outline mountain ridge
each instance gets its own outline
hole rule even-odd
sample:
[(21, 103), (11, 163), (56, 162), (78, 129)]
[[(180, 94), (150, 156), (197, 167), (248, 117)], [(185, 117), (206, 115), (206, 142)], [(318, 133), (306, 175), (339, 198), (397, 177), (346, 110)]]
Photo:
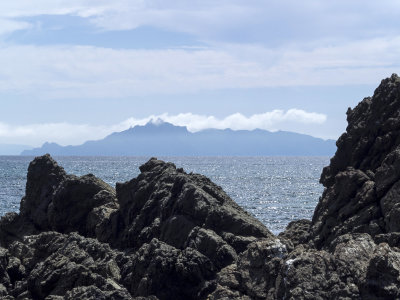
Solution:
[(86, 156), (90, 155), (111, 156), (139, 156), (143, 155), (172, 156), (258, 156), (270, 155), (274, 156), (278, 155), (287, 156), (324, 156), (333, 155), (336, 149), (334, 140), (325, 140), (303, 134), (285, 131), (272, 132), (260, 129), (248, 130), (216, 129), (208, 129), (192, 133), (184, 126), (176, 126), (170, 123), (157, 121), (148, 123), (142, 126), (136, 126), (120, 132), (114, 132), (102, 139), (87, 141), (80, 145), (72, 146), (62, 146), (58, 144), (46, 142), (41, 147), (23, 151), (20, 155), (41, 155), (48, 153), (61, 156), (72, 155)]

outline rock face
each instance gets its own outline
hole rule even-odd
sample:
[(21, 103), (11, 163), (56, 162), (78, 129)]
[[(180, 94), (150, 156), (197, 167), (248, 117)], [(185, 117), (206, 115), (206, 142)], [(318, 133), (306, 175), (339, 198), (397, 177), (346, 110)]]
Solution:
[(203, 176), (195, 174), (187, 174), (173, 165), (153, 158), (140, 167), (142, 174), (129, 182), (117, 184), (116, 190), (91, 174), (79, 177), (67, 174), (48, 154), (32, 161), (28, 170), (26, 195), (21, 202), (20, 214), (10, 213), (0, 220), (0, 232), (3, 280), (1, 288), (2, 293), (10, 297), (40, 299), (56, 299), (61, 296), (70, 299), (131, 299), (135, 297), (152, 297), (160, 299), (170, 299), (173, 294), (175, 299), (204, 299), (216, 289), (218, 273), (224, 268), (236, 263), (239, 255), (247, 251), (249, 245), (260, 239), (280, 242), (265, 226), (238, 206), (222, 189)]
[(394, 75), (382, 81), (372, 98), (366, 98), (355, 108), (347, 111), (349, 126), (337, 143), (338, 149), (329, 166), (324, 169), (320, 178), (325, 190), (317, 206), (312, 220), (299, 220), (290, 223), (285, 231), (275, 236), (257, 220), (247, 213), (206, 177), (196, 174), (188, 174), (174, 165), (152, 158), (140, 168), (142, 174), (130, 181), (118, 184), (114, 189), (91, 174), (79, 177), (68, 174), (48, 155), (35, 158), (29, 165), (25, 197), (21, 201), (20, 213), (10, 213), (0, 219), (0, 299), (7, 299), (400, 299), (400, 78)]
[(329, 166), (325, 168), (321, 176), (321, 182), (326, 188), (313, 216), (313, 233), (317, 247), (326, 247), (334, 238), (343, 234), (353, 232), (368, 233), (373, 237), (383, 234), (389, 239), (391, 235), (400, 231), (400, 203), (399, 199), (400, 191), (400, 79), (396, 74), (383, 81), (372, 97), (366, 98), (356, 106), (353, 110), (349, 109), (347, 113), (348, 125), (346, 132), (340, 137), (337, 143), (338, 149)]

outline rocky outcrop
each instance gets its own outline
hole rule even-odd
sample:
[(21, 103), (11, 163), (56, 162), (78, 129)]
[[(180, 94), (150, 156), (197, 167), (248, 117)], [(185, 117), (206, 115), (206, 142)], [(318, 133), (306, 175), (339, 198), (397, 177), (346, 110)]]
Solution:
[(394, 74), (390, 78), (384, 79), (372, 97), (366, 98), (353, 109), (349, 109), (347, 113), (348, 125), (346, 131), (337, 142), (338, 149), (329, 166), (325, 168), (321, 176), (321, 182), (326, 188), (322, 197), (314, 213), (312, 231), (317, 247), (327, 247), (331, 241), (342, 234), (356, 232), (369, 234), (373, 237), (383, 234), (388, 237), (392, 234), (400, 230), (399, 221), (400, 203), (399, 198), (400, 188), (400, 78)]
[(257, 238), (266, 237), (272, 237), (272, 235), (264, 225), (246, 212), (224, 193), (222, 189), (203, 176), (195, 174), (186, 174), (182, 169), (178, 169), (171, 163), (165, 163), (156, 159), (150, 159), (147, 163), (140, 167), (141, 173), (137, 178), (122, 184), (117, 184), (116, 189), (120, 207), (118, 213), (112, 216), (109, 226), (111, 229), (115, 223), (118, 228), (113, 228), (115, 233), (109, 243), (119, 248), (131, 248), (136, 251), (143, 243), (147, 243), (156, 238), (168, 244), (180, 249), (190, 246), (201, 251), (216, 252), (211, 255), (219, 256), (218, 259), (231, 260), (234, 253), (244, 251), (249, 243)]
[(400, 78), (394, 75), (382, 81), (372, 97), (366, 98), (355, 108), (347, 111), (349, 126), (337, 143), (338, 151), (321, 175), (321, 183), (326, 187), (311, 220), (292, 221), (283, 232), (275, 236), (257, 220), (242, 209), (217, 186), (204, 176), (186, 173), (172, 164), (152, 158), (140, 168), (142, 174), (130, 181), (118, 184), (114, 189), (91, 174), (79, 177), (68, 174), (48, 155), (35, 158), (29, 165), (25, 197), (21, 201), (20, 213), (10, 213), (0, 219), (0, 299), (400, 299)]
[(21, 203), (20, 214), (10, 213), (0, 220), (0, 240), (6, 257), (15, 263), (12, 269), (5, 260), (2, 270), (4, 274), (3, 294), (12, 297), (40, 299), (56, 299), (60, 297), (79, 299), (130, 299), (136, 297), (151, 297), (168, 300), (173, 294), (175, 299), (204, 299), (216, 289), (218, 275), (222, 269), (235, 264), (242, 253), (247, 253), (249, 245), (260, 239), (279, 242), (277, 238), (257, 220), (238, 206), (222, 189), (203, 176), (196, 174), (188, 174), (171, 163), (166, 163), (153, 158), (141, 167), (141, 174), (129, 182), (117, 184), (116, 191), (101, 180), (90, 174), (79, 177), (67, 174), (48, 154), (32, 161), (29, 167), (26, 194)]

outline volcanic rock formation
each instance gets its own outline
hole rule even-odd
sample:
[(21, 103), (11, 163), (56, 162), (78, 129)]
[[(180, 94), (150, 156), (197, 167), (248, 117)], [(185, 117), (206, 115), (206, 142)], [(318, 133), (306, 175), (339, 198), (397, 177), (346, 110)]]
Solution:
[(0, 299), (400, 299), (400, 78), (394, 75), (383, 81), (371, 98), (365, 98), (356, 108), (347, 110), (348, 127), (337, 143), (338, 149), (329, 166), (324, 169), (320, 180), (326, 188), (316, 208), (312, 221), (300, 220), (290, 223), (285, 231), (275, 236), (257, 220), (242, 209), (217, 186), (204, 176), (186, 173), (172, 164), (152, 158), (140, 168), (142, 174), (128, 182), (117, 184), (116, 190), (91, 174), (79, 177), (68, 174), (48, 155), (35, 158), (29, 165), (25, 197), (21, 200), (20, 213), (9, 213), (0, 220)]

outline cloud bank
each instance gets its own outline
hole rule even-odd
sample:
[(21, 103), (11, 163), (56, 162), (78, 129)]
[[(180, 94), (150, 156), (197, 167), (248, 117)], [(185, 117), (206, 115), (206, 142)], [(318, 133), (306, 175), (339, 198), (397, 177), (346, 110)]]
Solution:
[[(279, 32), (288, 38), (308, 35), (312, 38), (343, 36), (343, 30), (352, 36), (365, 34), (370, 35), (382, 34), (390, 23), (397, 23), (400, 6), (398, 1), (386, 0), (377, 1), (367, 0), (354, 0), (350, 2), (345, 0), (329, 1), (321, 1), (305, 0), (300, 2), (295, 0), (270, 1), (222, 0), (213, 1), (203, 0), (182, 1), (140, 0), (116, 0), (112, 1), (100, 0), (95, 1), (83, 0), (20, 0), (16, 1), (1, 1), (0, 6), (0, 18), (17, 21), (21, 18), (48, 15), (71, 15), (87, 19), (100, 30), (129, 30), (144, 26), (149, 26), (176, 31), (184, 31), (205, 38), (228, 38), (224, 33), (242, 28), (250, 29), (262, 28), (268, 32), (276, 31), (276, 27), (267, 25), (280, 24)], [(295, 34), (291, 37), (287, 35), (289, 31)], [(261, 36), (260, 30), (257, 35)]]
[[(400, 5), (397, 1), (343, 1), (326, 2), (285, 0), (280, 2), (235, 0), (203, 1), (117, 0), (113, 1), (65, 0), (21, 0), (17, 1), (1, 1), (0, 9), (0, 95), (32, 95), (42, 98), (124, 98), (140, 95), (189, 93), (200, 91), (233, 88), (257, 88), (281, 86), (303, 86), (376, 84), (382, 78), (387, 76), (399, 69), (400, 37), (398, 33)], [(28, 36), (32, 32), (40, 37), (41, 29), (45, 33), (55, 29), (38, 26), (43, 16), (80, 18), (92, 26), (92, 33), (127, 31), (147, 26), (157, 30), (189, 34), (196, 41), (201, 41), (203, 48), (192, 48), (190, 43), (185, 47), (170, 47), (147, 49), (119, 49), (111, 44), (103, 47), (76, 44), (64, 45), (56, 40), (50, 45), (27, 44), (14, 42), (12, 33), (19, 30)], [(67, 26), (61, 21), (57, 26)]]
[[(325, 114), (320, 114), (297, 109), (291, 109), (287, 111), (277, 110), (260, 114), (255, 114), (249, 117), (244, 116), (243, 114), (238, 113), (230, 115), (222, 119), (217, 118), (213, 116), (199, 115), (188, 113), (184, 113), (176, 115), (163, 114), (155, 116), (152, 116), (144, 120), (155, 120), (160, 119), (178, 126), (186, 126), (190, 132), (195, 132), (210, 128), (221, 129), (225, 129), (229, 128), (233, 130), (247, 130), (262, 129), (274, 131), (278, 130), (281, 126), (285, 126), (291, 123), (316, 124), (321, 124), (325, 122), (327, 118)], [(143, 124), (143, 120), (128, 119), (127, 123), (131, 122), (131, 125), (136, 124)]]
[(271, 131), (282, 130), (295, 131), (299, 124), (314, 126), (317, 124), (323, 124), (327, 119), (326, 115), (313, 112), (308, 112), (298, 109), (291, 109), (286, 111), (276, 110), (247, 117), (239, 113), (233, 114), (223, 118), (218, 118), (214, 116), (200, 115), (189, 113), (185, 113), (174, 115), (166, 113), (158, 115), (152, 115), (145, 118), (130, 118), (120, 123), (109, 126), (99, 125), (60, 123), (35, 124), (16, 126), (0, 123), (0, 143), (15, 144), (26, 144), (35, 146), (39, 146), (46, 142), (54, 142), (64, 145), (75, 145), (80, 144), (88, 140), (94, 140), (101, 139), (113, 132), (122, 131), (137, 125), (144, 125), (149, 122), (157, 122), (157, 120), (162, 120), (178, 126), (186, 126), (190, 132), (194, 132), (210, 128), (223, 129), (229, 128), (235, 130), (252, 130), (257, 128)]
[(57, 98), (125, 98), (145, 95), (178, 94), (210, 90), (236, 88), (257, 88), (283, 86), (312, 86), (362, 84), (375, 84), (397, 70), (400, 63), (394, 63), (400, 55), (400, 37), (349, 42), (343, 45), (307, 49), (287, 48), (270, 49), (255, 45), (222, 45), (217, 48), (193, 49), (163, 49), (149, 50), (127, 49), (111, 49), (88, 46), (27, 46), (15, 45), (0, 47), (0, 94), (9, 95), (33, 95), (37, 97), (50, 99)]

